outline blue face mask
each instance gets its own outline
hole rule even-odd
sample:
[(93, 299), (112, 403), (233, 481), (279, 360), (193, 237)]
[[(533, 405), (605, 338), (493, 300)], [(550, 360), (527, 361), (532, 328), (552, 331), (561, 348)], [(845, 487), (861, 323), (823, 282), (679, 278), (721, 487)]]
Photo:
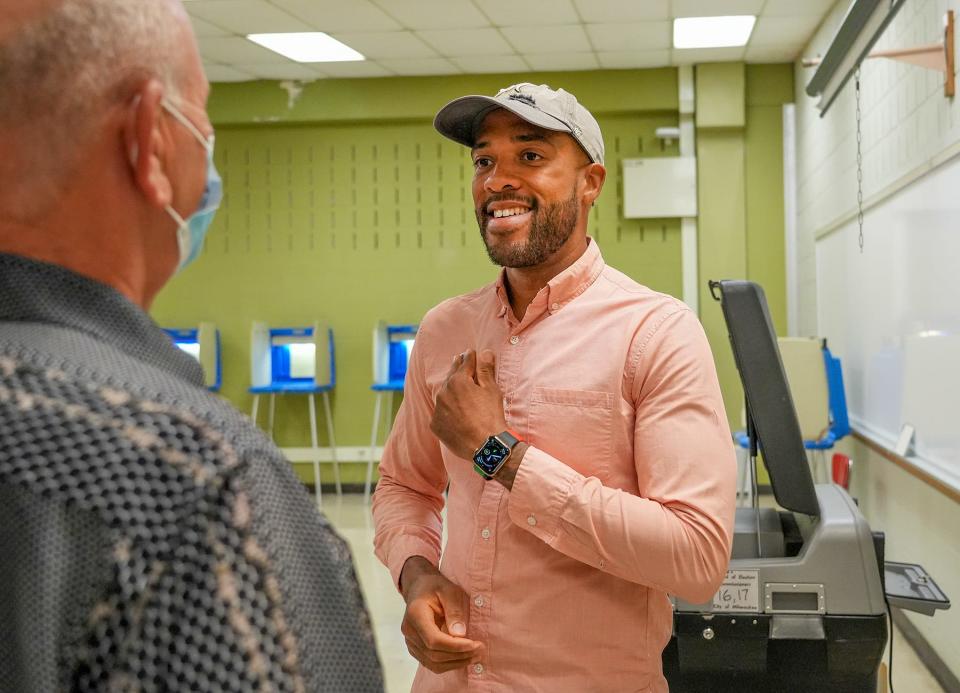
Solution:
[(180, 260), (177, 269), (178, 273), (195, 260), (201, 251), (206, 234), (221, 203), (223, 194), (222, 181), (215, 167), (213, 159), (214, 147), (214, 139), (212, 135), (208, 138), (168, 100), (164, 99), (161, 104), (171, 115), (194, 135), (207, 152), (207, 176), (205, 189), (198, 208), (189, 218), (185, 219), (169, 205), (164, 209), (178, 225), (177, 236)]

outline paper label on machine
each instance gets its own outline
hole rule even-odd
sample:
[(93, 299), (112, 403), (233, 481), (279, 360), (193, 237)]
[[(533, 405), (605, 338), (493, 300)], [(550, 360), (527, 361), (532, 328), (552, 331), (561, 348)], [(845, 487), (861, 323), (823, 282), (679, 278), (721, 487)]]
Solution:
[(713, 598), (712, 606), (714, 611), (727, 612), (760, 612), (759, 591), (759, 571), (753, 570), (728, 570), (724, 581)]

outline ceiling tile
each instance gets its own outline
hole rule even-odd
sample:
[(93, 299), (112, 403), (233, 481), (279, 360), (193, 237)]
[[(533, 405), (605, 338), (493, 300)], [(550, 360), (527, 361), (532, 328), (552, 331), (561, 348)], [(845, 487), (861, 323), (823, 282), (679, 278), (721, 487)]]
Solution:
[(370, 58), (434, 58), (438, 57), (437, 53), (412, 32), (406, 31), (394, 32), (338, 33), (333, 37)]
[(204, 2), (191, 3), (188, 10), (191, 15), (215, 24), (238, 34), (311, 31), (312, 27), (280, 9), (261, 0), (208, 0)]
[(512, 54), (513, 50), (497, 29), (470, 29), (435, 31), (421, 31), (416, 34), (444, 56), (457, 56), (495, 54)]
[(320, 74), (306, 65), (292, 62), (285, 64), (235, 65), (236, 69), (251, 74), (260, 79), (279, 80), (290, 80), (307, 81), (321, 78)]
[(489, 22), (469, 0), (374, 0), (382, 9), (406, 28), (413, 30), (481, 28), (490, 26)]
[(671, 19), (669, 0), (574, 0), (577, 9), (583, 21), (587, 23), (606, 23), (635, 22), (657, 20), (667, 20)]
[(744, 60), (745, 47), (726, 47), (722, 48), (688, 49), (672, 49), (672, 65), (681, 65), (714, 62), (735, 62)]
[(594, 53), (590, 52), (572, 53), (564, 52), (562, 53), (526, 54), (523, 56), (535, 71), (545, 71), (588, 70), (599, 68), (599, 64)]
[(314, 63), (311, 67), (325, 76), (344, 78), (359, 78), (393, 76), (393, 72), (376, 62), (368, 61), (353, 61), (349, 62)]
[(587, 24), (587, 30), (594, 48), (598, 52), (607, 52), (662, 49), (671, 47), (671, 21), (653, 21), (649, 22), (612, 24)]
[(801, 3), (796, 0), (768, 0), (763, 9), (761, 17), (776, 16), (817, 15), (822, 19), (832, 7), (837, 0), (803, 0)]
[(288, 58), (260, 46), (244, 38), (238, 37), (227, 37), (225, 38), (207, 38), (200, 42), (200, 50), (202, 57), (209, 61), (222, 64), (284, 64), (290, 62)]
[(350, 0), (346, 3), (341, 0), (272, 0), (274, 4), (308, 23), (316, 29), (328, 33), (335, 32), (388, 31), (402, 29), (401, 25), (368, 0)]
[(748, 46), (746, 51), (745, 60), (750, 63), (776, 63), (793, 62), (799, 57), (802, 51), (802, 45), (797, 45), (793, 46), (787, 45), (781, 46)]
[(212, 83), (221, 82), (231, 82), (252, 81), (258, 79), (253, 75), (228, 66), (216, 64), (205, 64), (204, 68), (208, 81)]
[(389, 59), (380, 61), (397, 74), (410, 76), (419, 75), (436, 75), (459, 74), (463, 71), (450, 61), (444, 58), (404, 58), (402, 59)]
[(501, 27), (500, 31), (519, 53), (539, 53), (556, 52), (560, 49), (572, 52), (590, 52), (592, 48), (581, 23), (572, 25), (544, 26), (535, 28), (524, 26)]
[[(759, 15), (764, 5), (764, 0), (672, 0), (673, 17), (721, 16), (728, 15)], [(799, 4), (807, 0), (794, 0)]]
[(191, 16), (190, 19), (196, 38), (211, 37), (223, 37), (230, 36), (231, 32), (199, 18)]
[(750, 40), (750, 45), (777, 45), (785, 43), (793, 44), (800, 43), (805, 44), (814, 33), (822, 18), (818, 14), (792, 17), (761, 17), (757, 22), (753, 30)]
[(527, 72), (531, 69), (521, 57), (514, 55), (494, 55), (490, 56), (477, 55), (451, 58), (464, 72), (470, 74)]
[(662, 67), (670, 66), (670, 51), (666, 49), (647, 51), (633, 51), (599, 52), (597, 56), (601, 67), (605, 69), (628, 69)]
[(474, 4), (497, 26), (542, 26), (556, 24), (574, 24), (580, 22), (580, 18), (570, 0), (524, 0), (520, 3), (516, 0), (474, 0)]

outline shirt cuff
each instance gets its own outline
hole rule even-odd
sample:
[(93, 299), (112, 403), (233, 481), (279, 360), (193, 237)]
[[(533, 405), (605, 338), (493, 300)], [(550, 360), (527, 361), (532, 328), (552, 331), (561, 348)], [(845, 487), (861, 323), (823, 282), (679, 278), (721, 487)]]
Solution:
[(530, 445), (526, 451), (516, 474), (513, 485), (508, 497), (508, 514), (512, 522), (536, 536), (547, 544), (552, 545), (560, 529), (561, 515), (574, 485), (582, 476), (574, 470), (548, 454)]
[(393, 580), (394, 585), (400, 592), (400, 578), (402, 570), (407, 560), (415, 555), (423, 557), (434, 565), (438, 567), (440, 555), (432, 544), (420, 538), (412, 536), (406, 536), (396, 540), (389, 553), (386, 563)]

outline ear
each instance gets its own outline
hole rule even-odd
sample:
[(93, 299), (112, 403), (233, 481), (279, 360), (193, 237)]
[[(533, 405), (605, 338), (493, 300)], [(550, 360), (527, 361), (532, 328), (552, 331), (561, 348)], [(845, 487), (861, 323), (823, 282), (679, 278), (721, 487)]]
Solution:
[(132, 170), (134, 183), (151, 205), (160, 209), (172, 203), (172, 185), (167, 173), (167, 157), (169, 149), (162, 125), (162, 110), (163, 87), (157, 80), (151, 79), (139, 89), (127, 108), (124, 130), (125, 147)]
[(581, 197), (587, 207), (592, 206), (594, 202), (600, 194), (606, 177), (606, 170), (603, 165), (596, 163), (590, 163), (585, 167), (583, 176)]

